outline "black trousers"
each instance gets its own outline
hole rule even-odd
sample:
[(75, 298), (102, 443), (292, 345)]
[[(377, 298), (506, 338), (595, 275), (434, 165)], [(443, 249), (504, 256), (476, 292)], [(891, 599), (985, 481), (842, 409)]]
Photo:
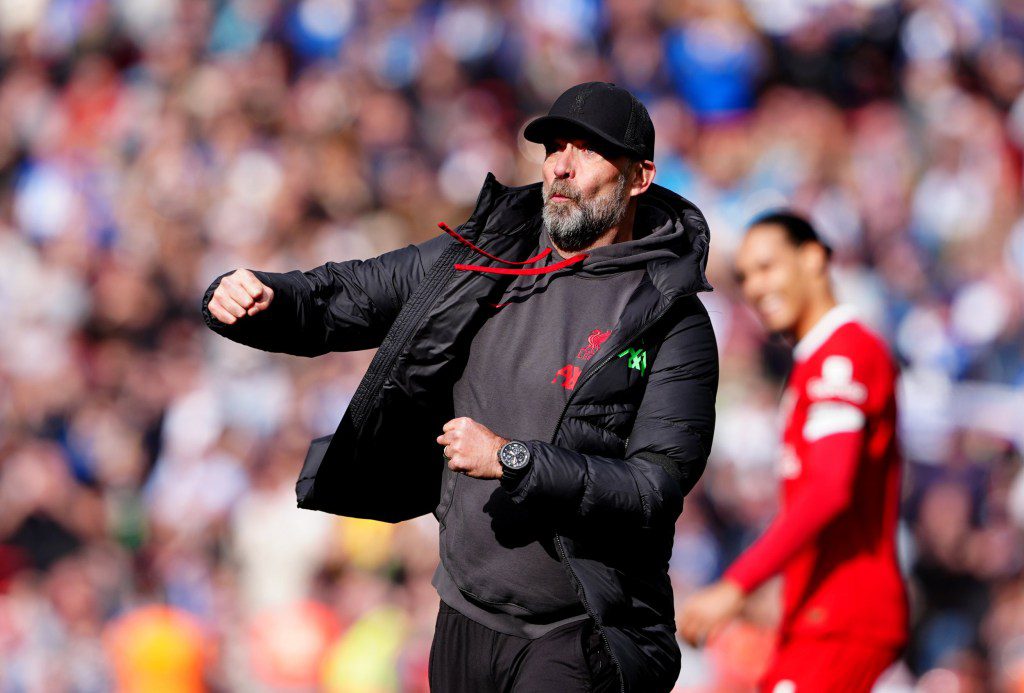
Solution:
[(619, 690), (618, 675), (591, 620), (587, 619), (563, 625), (534, 640), (499, 633), (475, 622), (441, 602), (429, 659), (429, 680), (432, 693), (583, 693), (587, 692), (608, 693)]

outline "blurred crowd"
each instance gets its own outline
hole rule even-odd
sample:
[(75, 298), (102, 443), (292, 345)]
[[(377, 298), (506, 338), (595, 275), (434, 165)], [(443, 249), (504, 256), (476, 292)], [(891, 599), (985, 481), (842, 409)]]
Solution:
[[(436, 221), (463, 222), (488, 171), (509, 185), (539, 181), (540, 150), (521, 137), (521, 127), (571, 84), (598, 78), (630, 88), (646, 102), (657, 127), (657, 181), (699, 204), (711, 224), (713, 293), (702, 295), (715, 323), (722, 359), (719, 422), (711, 464), (678, 524), (672, 571), (678, 598), (713, 579), (767, 523), (776, 507), (777, 401), (790, 359), (787, 344), (765, 338), (732, 281), (731, 259), (746, 222), (766, 208), (788, 203), (811, 216), (835, 248), (837, 290), (889, 341), (901, 364), (902, 427), (907, 459), (901, 553), (913, 596), (913, 642), (879, 689), (887, 691), (1024, 691), (1024, 195), (1024, 0), (1008, 0), (237, 0), (0, 0), (0, 691), (423, 691), (438, 597), (429, 583), (437, 558), (437, 526), (430, 516), (392, 527), (295, 509), (294, 482), (309, 439), (332, 432), (369, 361), (369, 353), (333, 354), (313, 359), (264, 354), (218, 338), (201, 323), (198, 300), (213, 277), (238, 266), (278, 272), (368, 256), (433, 236)], [(747, 616), (701, 652), (686, 650), (678, 691), (748, 691), (770, 649), (777, 585), (764, 588)]]

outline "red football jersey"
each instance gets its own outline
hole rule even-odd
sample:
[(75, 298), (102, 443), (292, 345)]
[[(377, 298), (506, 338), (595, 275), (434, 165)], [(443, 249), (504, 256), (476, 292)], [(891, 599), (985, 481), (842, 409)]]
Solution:
[(784, 602), (781, 635), (841, 635), (896, 645), (906, 641), (908, 612), (906, 594), (898, 566), (895, 546), (900, 498), (901, 456), (897, 440), (896, 366), (884, 342), (854, 318), (849, 309), (839, 305), (824, 316), (794, 348), (794, 363), (781, 404), (785, 422), (781, 460), (782, 502), (780, 512), (763, 536), (726, 572), (747, 591), (782, 570)]

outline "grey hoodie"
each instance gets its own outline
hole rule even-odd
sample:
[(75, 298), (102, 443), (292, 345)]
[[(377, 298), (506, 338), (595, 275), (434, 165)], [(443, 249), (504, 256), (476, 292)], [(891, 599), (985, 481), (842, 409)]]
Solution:
[[(576, 264), (550, 273), (516, 276), (508, 285), (472, 341), (464, 371), (454, 387), (454, 415), (470, 417), (507, 439), (549, 441), (582, 366), (599, 353), (650, 261), (675, 258), (681, 229), (655, 201), (639, 206), (632, 240), (585, 251), (588, 257)], [(554, 547), (552, 525), (512, 502), (497, 480), (483, 480), (453, 473), (444, 469), (442, 498), (435, 512), (440, 524), (440, 564), (432, 581), (443, 601), (468, 617), (496, 631), (533, 639), (564, 623), (586, 617), (585, 610)], [(545, 229), (540, 228), (538, 252), (552, 250), (540, 264), (549, 267), (561, 260)]]

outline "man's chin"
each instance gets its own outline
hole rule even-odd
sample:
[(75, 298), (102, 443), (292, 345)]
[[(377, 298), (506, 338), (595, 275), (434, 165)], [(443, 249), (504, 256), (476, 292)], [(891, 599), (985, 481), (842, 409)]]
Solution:
[(559, 249), (569, 252), (577, 252), (586, 248), (593, 244), (597, 240), (597, 236), (583, 236), (575, 235), (565, 236), (556, 232), (552, 233), (549, 227), (548, 233), (554, 243)]
[(556, 215), (560, 217), (567, 217), (578, 212), (579, 206), (575, 201), (568, 199), (563, 200), (549, 200), (545, 203), (545, 207), (549, 214)]

